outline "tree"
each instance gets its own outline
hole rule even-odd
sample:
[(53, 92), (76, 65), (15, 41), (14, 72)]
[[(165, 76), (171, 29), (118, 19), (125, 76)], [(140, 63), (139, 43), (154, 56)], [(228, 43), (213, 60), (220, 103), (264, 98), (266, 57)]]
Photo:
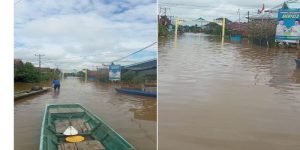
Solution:
[(78, 73), (77, 71), (77, 76), (80, 77), (84, 77), (85, 76), (85, 72), (81, 71), (79, 71)]
[(33, 66), (34, 65), (28, 62), (25, 63), (25, 64), (21, 66), (18, 70), (17, 69), (14, 76), (14, 80), (18, 82), (31, 82), (29, 83), (39, 82), (40, 80), (40, 74), (37, 69)]
[(128, 72), (122, 74), (121, 76), (121, 80), (124, 82), (128, 82), (128, 83), (132, 82), (132, 81), (136, 75), (136, 72), (134, 71), (128, 70), (130, 71), (126, 71)]
[(255, 44), (263, 46), (274, 46), (275, 42), (276, 24), (276, 22), (272, 20), (266, 20), (262, 21), (256, 20), (258, 21), (251, 21), (249, 24), (249, 31), (248, 38)]

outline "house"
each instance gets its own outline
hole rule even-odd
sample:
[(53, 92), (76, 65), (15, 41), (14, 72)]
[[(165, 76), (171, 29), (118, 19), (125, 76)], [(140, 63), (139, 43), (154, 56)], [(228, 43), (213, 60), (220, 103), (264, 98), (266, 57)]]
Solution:
[(62, 73), (61, 70), (60, 70), (57, 68), (42, 67), (41, 68), (37, 67), (35, 68), (40, 71), (42, 73), (53, 73), (58, 74), (58, 75)]
[(233, 35), (234, 34), (239, 34), (243, 36), (248, 36), (248, 24), (244, 22), (230, 22), (232, 23), (228, 23), (226, 26), (226, 29), (232, 32), (229, 32)]
[(157, 59), (151, 59), (153, 60), (148, 60), (146, 61), (133, 64), (129, 65), (123, 67), (122, 72), (126, 72), (130, 70), (134, 71), (139, 75), (152, 75), (157, 74)]
[(21, 68), (19, 67), (23, 66), (24, 63), (23, 63), (21, 59), (14, 59), (14, 68), (15, 70)]
[[(283, 8), (298, 9), (300, 8), (300, 3), (291, 1), (287, 1), (283, 3), (279, 5), (278, 5), (275, 7), (267, 10), (263, 10), (260, 12), (256, 14), (250, 16), (249, 15), (249, 20), (254, 21), (267, 21), (265, 20), (275, 21), (277, 20), (278, 14), (279, 9)], [(246, 17), (247, 18), (248, 20), (248, 17)]]

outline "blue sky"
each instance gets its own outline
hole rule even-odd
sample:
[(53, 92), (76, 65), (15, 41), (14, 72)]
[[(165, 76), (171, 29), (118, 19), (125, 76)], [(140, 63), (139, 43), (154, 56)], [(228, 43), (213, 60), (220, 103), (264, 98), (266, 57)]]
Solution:
[[(156, 1), (152, 0), (82, 0), (24, 0), (15, 5), (15, 44), (14, 57), (22, 59), (25, 61), (30, 61), (37, 65), (37, 58), (34, 54), (44, 54), (42, 63), (42, 67), (57, 67), (67, 70), (71, 70), (75, 69), (79, 70), (85, 68), (93, 69), (105, 62), (109, 62), (138, 50), (156, 41), (157, 39), (157, 26), (156, 22), (157, 16), (157, 8)], [(128, 57), (126, 62), (119, 62), (126, 65), (131, 62), (136, 62), (154, 58), (157, 56), (157, 45), (143, 51), (135, 56)]]

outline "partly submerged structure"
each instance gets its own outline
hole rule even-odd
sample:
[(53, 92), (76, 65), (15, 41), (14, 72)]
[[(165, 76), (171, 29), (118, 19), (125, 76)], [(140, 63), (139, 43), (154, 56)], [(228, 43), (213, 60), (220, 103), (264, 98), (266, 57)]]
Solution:
[(123, 67), (122, 72), (126, 72), (130, 70), (134, 71), (139, 75), (147, 75), (151, 74), (153, 75), (157, 74), (157, 59), (155, 59), (157, 58), (153, 59), (137, 63), (129, 65)]

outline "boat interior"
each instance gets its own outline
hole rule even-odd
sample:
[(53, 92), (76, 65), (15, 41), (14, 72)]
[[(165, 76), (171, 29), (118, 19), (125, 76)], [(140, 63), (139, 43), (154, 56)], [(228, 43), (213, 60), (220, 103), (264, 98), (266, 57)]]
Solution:
[[(49, 107), (47, 111), (48, 117), (46, 118), (44, 126), (46, 126), (46, 131), (48, 136), (44, 137), (44, 141), (47, 145), (48, 149), (69, 150), (91, 150), (120, 149), (121, 146), (125, 149), (130, 146), (122, 140), (125, 140), (120, 137), (109, 127), (103, 122), (87, 111), (83, 108), (77, 107), (57, 107), (53, 108)], [(70, 126), (74, 127), (78, 132), (77, 136), (81, 136), (84, 140), (77, 142), (72, 142), (65, 140), (69, 137), (72, 137), (72, 135), (65, 135), (64, 132)]]

